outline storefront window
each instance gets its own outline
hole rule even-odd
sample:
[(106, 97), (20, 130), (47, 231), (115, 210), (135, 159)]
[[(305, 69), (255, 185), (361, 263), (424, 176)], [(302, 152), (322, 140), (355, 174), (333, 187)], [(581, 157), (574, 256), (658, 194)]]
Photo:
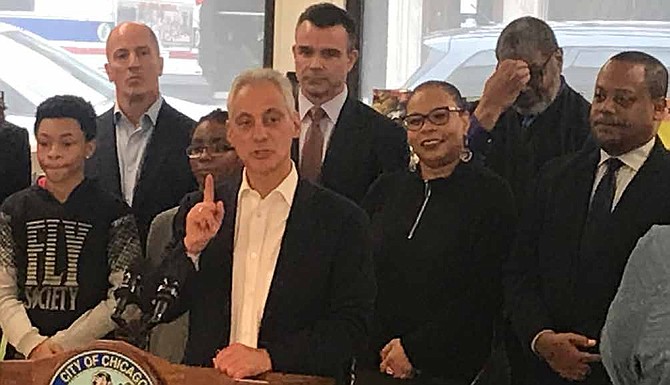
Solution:
[(590, 99), (598, 70), (611, 55), (624, 50), (638, 50), (650, 53), (670, 67), (670, 8), (664, 0), (596, 0), (592, 1), (574, 0), (366, 0), (364, 6), (363, 59), (361, 65), (361, 98), (369, 103), (375, 89), (410, 89), (429, 79), (447, 80), (453, 83), (471, 100), (480, 97), (485, 82), (496, 67), (495, 48), (496, 40), (504, 25), (516, 18), (525, 15), (532, 15), (548, 21), (556, 33), (559, 44), (564, 50), (564, 75), (572, 87)]
[(106, 39), (115, 25), (125, 21), (137, 21), (149, 25), (158, 36), (164, 64), (164, 72), (160, 80), (162, 92), (176, 108), (196, 120), (213, 109), (224, 106), (231, 81), (244, 68), (262, 66), (265, 0), (0, 0), (0, 50), (8, 60), (4, 60), (0, 72), (0, 89), (5, 91), (8, 106), (7, 119), (25, 127), (31, 127), (35, 108), (42, 100), (59, 93), (69, 93), (81, 96), (92, 102), (99, 114), (112, 106), (114, 99), (113, 87), (104, 72)]

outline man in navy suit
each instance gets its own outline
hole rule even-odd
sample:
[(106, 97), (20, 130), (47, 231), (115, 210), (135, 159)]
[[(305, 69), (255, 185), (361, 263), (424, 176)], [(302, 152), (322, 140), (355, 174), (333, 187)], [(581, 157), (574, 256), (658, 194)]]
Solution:
[(175, 237), (164, 263), (166, 267), (179, 262), (189, 272), (174, 316), (190, 309), (190, 330), (185, 356), (185, 364), (214, 366), (231, 377), (241, 378), (274, 371), (330, 376), (344, 382), (350, 372), (354, 351), (367, 335), (376, 289), (372, 267), (371, 246), (367, 216), (355, 204), (335, 193), (298, 176), (296, 165), (290, 158), (292, 141), (299, 135), (300, 125), (289, 81), (275, 70), (257, 69), (242, 73), (234, 81), (228, 101), (229, 118), (228, 139), (245, 166), (241, 176), (235, 181), (228, 179), (214, 191), (211, 175), (206, 178), (204, 192), (191, 194), (183, 201), (175, 220)]
[(623, 52), (612, 57), (601, 69), (597, 78), (590, 116), (591, 131), (597, 147), (586, 147), (576, 154), (552, 161), (540, 174), (519, 230), (517, 244), (504, 276), (506, 304), (519, 342), (529, 358), (525, 371), (527, 384), (568, 384), (574, 381), (597, 385), (611, 384), (597, 353), (600, 335), (610, 303), (614, 297), (628, 258), (638, 240), (653, 224), (670, 222), (670, 156), (656, 136), (656, 130), (664, 112), (669, 73), (663, 64), (648, 54), (637, 52)]
[(349, 95), (345, 80), (358, 59), (356, 25), (346, 11), (330, 3), (322, 3), (308, 7), (300, 16), (296, 27), (293, 53), (300, 90), (297, 97), (299, 116), (302, 128), (300, 135), (295, 141), (292, 154), (301, 176), (318, 183), (359, 203), (374, 180), (383, 172), (394, 171), (408, 167), (409, 153), (406, 134), (403, 128)]
[(129, 22), (121, 24), (112, 30), (106, 44), (107, 63), (105, 67), (109, 80), (115, 84), (116, 96), (115, 106), (98, 118), (97, 147), (96, 152), (86, 165), (86, 176), (97, 179), (101, 187), (126, 201), (131, 206), (136, 217), (141, 238), (144, 243), (152, 219), (159, 213), (177, 205), (184, 195), (197, 189), (197, 184), (191, 172), (186, 151), (195, 122), (172, 107), (164, 100), (159, 91), (159, 77), (162, 73), (163, 65), (156, 36), (150, 28), (142, 24)]

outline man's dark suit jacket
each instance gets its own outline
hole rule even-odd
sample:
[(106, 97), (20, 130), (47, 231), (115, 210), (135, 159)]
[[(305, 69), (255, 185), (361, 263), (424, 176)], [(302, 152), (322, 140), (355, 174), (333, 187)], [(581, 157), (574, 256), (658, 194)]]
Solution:
[[(301, 179), (298, 184), (287, 222), (259, 333), (258, 347), (267, 349), (271, 357), (274, 371), (331, 376), (342, 379), (346, 366), (350, 366), (354, 350), (368, 335), (376, 291), (371, 252), (371, 244), (368, 219), (364, 212), (348, 200), (328, 190)], [(201, 254), (197, 273), (189, 260), (186, 265), (190, 270), (183, 296), (175, 315), (190, 309), (189, 336), (184, 361), (192, 365), (211, 366), (217, 351), (229, 345), (231, 310), (232, 271), (237, 198), (240, 182), (219, 185), (216, 190), (217, 199), (224, 201), (225, 213), (221, 229)], [(202, 192), (190, 194), (184, 199), (175, 220), (175, 247), (164, 263), (186, 260), (183, 243), (185, 216), (193, 205), (202, 200)]]
[(29, 186), (31, 181), (31, 154), (28, 133), (26, 129), (19, 127), (8, 122), (4, 122), (0, 127), (0, 203), (5, 200), (8, 196)]
[[(186, 194), (197, 189), (197, 184), (192, 174), (185, 148), (190, 144), (192, 128), (196, 125), (193, 120), (182, 114), (163, 101), (154, 130), (145, 150), (144, 158), (135, 188), (132, 207), (136, 217), (141, 238), (144, 245), (151, 221), (159, 213), (176, 206)], [(125, 200), (121, 191), (119, 164), (117, 151), (113, 109), (110, 109), (97, 119), (97, 148), (95, 154), (86, 162), (86, 175), (97, 180), (102, 188)]]
[[(670, 219), (670, 156), (657, 137), (656, 143), (646, 161), (625, 190), (608, 223), (596, 230), (587, 242), (582, 243), (582, 236), (599, 157), (599, 149), (584, 149), (576, 154), (554, 160), (541, 172), (520, 227), (515, 249), (504, 273), (506, 305), (512, 321), (512, 326), (529, 357), (531, 341), (543, 328), (561, 332), (575, 332), (598, 340), (610, 304), (616, 293), (626, 262), (637, 241), (653, 224), (667, 223)], [(529, 384), (569, 384), (552, 371), (547, 364), (533, 356), (526, 371)], [(592, 372), (584, 384), (610, 384), (601, 364), (592, 364)]]
[[(409, 162), (409, 151), (405, 129), (363, 103), (351, 98), (347, 98), (332, 132), (322, 167), (320, 181), (323, 186), (349, 198), (359, 204), (371, 185), (381, 173), (398, 170), (407, 169)], [(299, 165), (299, 141), (295, 139), (292, 150), (292, 157), (296, 165)]]

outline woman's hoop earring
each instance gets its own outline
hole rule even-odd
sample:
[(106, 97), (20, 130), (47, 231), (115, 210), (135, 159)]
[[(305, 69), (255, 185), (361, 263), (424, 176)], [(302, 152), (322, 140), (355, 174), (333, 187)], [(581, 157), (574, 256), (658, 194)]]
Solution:
[(417, 165), (419, 164), (419, 158), (417, 154), (414, 151), (411, 145), (409, 147), (410, 156), (409, 154), (409, 170), (414, 173), (417, 169)]
[(469, 147), (469, 141), (467, 135), (464, 135), (464, 146), (461, 152), (460, 156), (460, 160), (465, 163), (471, 161), (473, 157), (473, 153)]

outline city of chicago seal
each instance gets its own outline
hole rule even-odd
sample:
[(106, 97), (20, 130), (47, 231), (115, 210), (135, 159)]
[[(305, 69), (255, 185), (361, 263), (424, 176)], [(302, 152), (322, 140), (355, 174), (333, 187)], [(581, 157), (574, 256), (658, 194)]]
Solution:
[(96, 350), (80, 354), (70, 359), (58, 368), (49, 385), (154, 385), (151, 379), (139, 365), (129, 358), (116, 352), (103, 350)]

